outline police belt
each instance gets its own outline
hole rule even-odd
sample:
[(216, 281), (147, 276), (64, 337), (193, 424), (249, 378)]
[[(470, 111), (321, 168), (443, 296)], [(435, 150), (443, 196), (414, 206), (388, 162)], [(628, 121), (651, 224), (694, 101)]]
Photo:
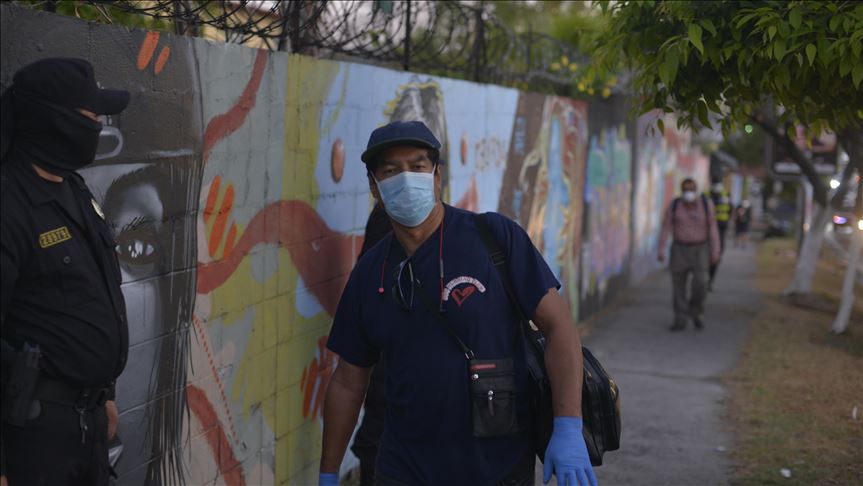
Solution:
[(39, 379), (36, 385), (33, 397), (34, 399), (62, 404), (72, 405), (80, 409), (89, 410), (103, 405), (108, 400), (111, 389), (111, 386), (85, 387), (75, 386), (48, 378), (43, 375)]

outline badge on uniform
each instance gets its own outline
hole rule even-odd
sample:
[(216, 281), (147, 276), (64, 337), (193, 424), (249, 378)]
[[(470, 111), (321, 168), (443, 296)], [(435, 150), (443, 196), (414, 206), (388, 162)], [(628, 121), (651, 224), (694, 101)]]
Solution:
[(103, 211), (99, 204), (95, 201), (97, 200), (91, 198), (91, 203), (95, 211), (100, 218), (104, 220), (105, 216)]
[(44, 249), (55, 245), (71, 239), (71, 235), (66, 225), (58, 228), (39, 234), (39, 246)]

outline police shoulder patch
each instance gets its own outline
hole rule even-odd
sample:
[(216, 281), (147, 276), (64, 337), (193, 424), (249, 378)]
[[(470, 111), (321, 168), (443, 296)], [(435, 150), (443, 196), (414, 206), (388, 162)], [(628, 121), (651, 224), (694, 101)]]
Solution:
[(39, 235), (39, 246), (44, 249), (71, 239), (71, 234), (66, 226), (62, 226)]

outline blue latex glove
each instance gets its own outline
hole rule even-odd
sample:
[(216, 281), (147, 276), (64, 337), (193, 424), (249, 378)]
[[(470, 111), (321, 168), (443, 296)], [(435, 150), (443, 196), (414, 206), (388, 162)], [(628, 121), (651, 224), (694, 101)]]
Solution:
[(557, 476), (558, 486), (597, 486), (597, 481), (589, 457), (582, 433), (582, 419), (578, 417), (554, 417), (553, 430), (545, 455), (543, 480), (546, 485), (551, 478), (552, 472)]
[(338, 473), (327, 473), (319, 472), (319, 486), (339, 486), (339, 477)]

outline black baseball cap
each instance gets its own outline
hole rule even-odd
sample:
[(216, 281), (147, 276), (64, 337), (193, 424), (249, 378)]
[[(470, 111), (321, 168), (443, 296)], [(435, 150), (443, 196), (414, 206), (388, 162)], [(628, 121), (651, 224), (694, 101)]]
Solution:
[(98, 86), (92, 65), (86, 60), (74, 58), (46, 58), (27, 65), (16, 72), (13, 79), (13, 84), (15, 91), (60, 105), (70, 109), (82, 108), (98, 115), (113, 115), (122, 112), (128, 105), (130, 98), (129, 92), (124, 90), (103, 89)]
[(371, 133), (366, 149), (361, 156), (361, 160), (367, 165), (374, 162), (377, 156), (383, 151), (391, 147), (401, 145), (408, 145), (438, 150), (441, 148), (441, 144), (428, 127), (422, 121), (395, 121), (376, 129)]

